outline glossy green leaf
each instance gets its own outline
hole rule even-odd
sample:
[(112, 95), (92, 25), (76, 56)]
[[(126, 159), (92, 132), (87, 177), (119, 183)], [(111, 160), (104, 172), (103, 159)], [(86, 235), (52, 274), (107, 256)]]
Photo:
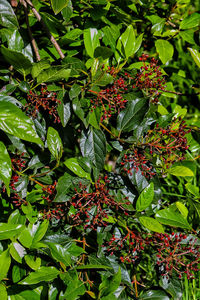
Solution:
[(149, 207), (154, 198), (154, 185), (152, 181), (142, 192), (139, 196), (138, 200), (137, 198), (136, 206), (136, 210), (140, 212), (141, 211), (145, 210), (148, 206)]
[(26, 114), (21, 111), (18, 107), (13, 104), (6, 101), (4, 101), (4, 96), (0, 96), (2, 101), (0, 101), (0, 129), (4, 131), (21, 139), (35, 143), (42, 145), (43, 145), (43, 142), (41, 141), (34, 128), (32, 120), (26, 116)]
[(172, 168), (168, 169), (168, 173), (175, 176), (179, 176), (183, 177), (190, 176), (194, 176), (194, 174), (192, 170), (187, 167), (183, 166), (173, 166), (175, 167), (170, 167)]
[(31, 272), (25, 279), (20, 282), (19, 283), (19, 284), (26, 285), (30, 285), (39, 283), (43, 281), (47, 281), (45, 282), (51, 281), (57, 277), (60, 272), (59, 270), (54, 267), (45, 267), (43, 266), (39, 268), (34, 272)]
[(107, 278), (103, 278), (103, 280), (101, 284), (100, 285), (99, 290), (100, 288), (101, 297), (106, 296), (107, 296), (112, 293), (116, 291), (119, 286), (121, 282), (121, 269), (119, 268), (117, 273), (116, 273), (111, 277)]
[(143, 37), (143, 33), (141, 34), (137, 37), (135, 42), (134, 53), (136, 53), (140, 48), (142, 43)]
[(61, 122), (64, 128), (66, 126), (71, 116), (71, 112), (70, 103), (62, 103), (60, 104), (59, 104), (57, 108), (58, 114), (60, 118)]
[(26, 219), (26, 218), (23, 214), (19, 213), (21, 212), (17, 209), (13, 211), (10, 215), (8, 219), (8, 224), (20, 224), (25, 225)]
[(33, 238), (32, 243), (33, 246), (43, 238), (48, 228), (49, 223), (48, 220), (44, 220), (42, 223), (38, 222), (35, 224), (31, 224), (29, 225), (30, 231), (32, 238)]
[(155, 216), (158, 221), (163, 224), (176, 227), (182, 228), (191, 229), (191, 227), (190, 225), (184, 217), (179, 213), (173, 210), (171, 209), (173, 208), (165, 208), (167, 209), (163, 209), (157, 212)]
[(121, 36), (120, 38), (119, 38), (123, 46), (124, 51), (127, 59), (135, 53), (135, 33), (132, 25), (129, 25), (125, 31)]
[(64, 294), (61, 293), (60, 297), (58, 298), (61, 300), (69, 299), (72, 300), (76, 300), (80, 299), (80, 296), (85, 294), (86, 290), (84, 283), (80, 280), (77, 279), (77, 280), (70, 281), (67, 286), (67, 288)]
[(103, 168), (105, 160), (106, 152), (106, 139), (104, 133), (100, 130), (93, 128), (91, 128), (87, 133), (82, 136), (80, 143), (81, 151), (83, 156), (86, 157), (90, 158), (91, 160), (100, 171)]
[(90, 265), (85, 265), (76, 267), (77, 270), (81, 270), (94, 269), (113, 269), (111, 267), (104, 265), (98, 265), (88, 264)]
[(199, 26), (200, 24), (200, 14), (198, 13), (192, 13), (192, 14), (187, 16), (180, 24), (180, 29), (185, 29), (183, 30)]
[(154, 300), (170, 300), (170, 299), (167, 295), (163, 290), (148, 290), (148, 291), (142, 294), (139, 298), (139, 300), (147, 300), (145, 299)]
[(41, 258), (39, 257), (34, 257), (34, 255), (30, 254), (26, 254), (24, 258), (26, 263), (31, 269), (36, 270), (41, 266)]
[(4, 26), (9, 28), (12, 29), (18, 28), (18, 23), (17, 18), (14, 12), (12, 7), (8, 1), (6, 0), (1, 0), (0, 5), (0, 23)]
[(51, 0), (51, 3), (54, 13), (57, 14), (64, 8), (68, 5), (69, 0), (58, 0), (60, 1), (56, 0)]
[(47, 243), (48, 246), (54, 259), (56, 259), (56, 261), (61, 262), (65, 264), (65, 266), (70, 266), (72, 262), (71, 259), (71, 255), (65, 248), (58, 244), (51, 243)]
[(185, 186), (188, 191), (192, 194), (197, 197), (199, 197), (199, 187), (194, 185), (193, 184), (189, 182), (189, 184), (188, 182)]
[(97, 47), (100, 46), (99, 40), (99, 36), (98, 31), (96, 28), (88, 28), (84, 30), (84, 42), (85, 48), (87, 52), (87, 53), (90, 57), (94, 57), (94, 52)]
[(182, 202), (178, 201), (174, 203), (176, 204), (176, 206), (180, 212), (183, 216), (185, 218), (187, 218), (188, 214), (188, 209), (187, 208)]
[(37, 81), (38, 83), (49, 82), (54, 82), (59, 80), (63, 80), (67, 81), (70, 75), (71, 71), (72, 70), (65, 68), (67, 67), (61, 66), (53, 66), (41, 72), (40, 73), (37, 77)]
[(25, 227), (24, 225), (15, 224), (1, 223), (0, 224), (0, 240), (4, 240), (12, 238), (16, 235), (20, 233)]
[(24, 256), (26, 253), (26, 251), (24, 247), (20, 244), (16, 242), (13, 242), (10, 248), (10, 253), (13, 259), (15, 259), (17, 262), (22, 263), (22, 260)]
[(32, 66), (31, 75), (32, 73), (33, 78), (35, 78), (44, 70), (50, 68), (50, 62), (47, 60), (41, 60), (41, 61), (34, 63)]
[(200, 54), (197, 50), (192, 48), (188, 48), (188, 49), (190, 52), (194, 61), (195, 61), (196, 65), (200, 68)]
[(164, 229), (162, 225), (155, 219), (150, 217), (142, 216), (143, 217), (139, 217), (139, 220), (143, 226), (150, 230), (155, 232), (164, 233)]
[(11, 258), (9, 253), (9, 249), (8, 249), (4, 251), (0, 254), (0, 280), (4, 279), (6, 276), (10, 267), (11, 262)]
[(32, 64), (28, 57), (23, 54), (23, 53), (12, 50), (2, 46), (1, 48), (1, 52), (7, 62), (11, 64), (16, 70), (25, 76), (31, 72)]
[(144, 117), (147, 112), (149, 108), (149, 104), (147, 99), (142, 98), (142, 99), (137, 98), (133, 97), (135, 98), (133, 101), (129, 101), (125, 110), (124, 110), (118, 115), (117, 122), (117, 129), (121, 132), (129, 132), (139, 126)]
[(56, 160), (60, 160), (60, 159), (62, 156), (63, 147), (61, 139), (57, 130), (56, 131), (53, 127), (49, 127), (47, 133), (47, 144), (48, 148), (51, 153), (56, 159)]
[(10, 192), (9, 185), (12, 174), (11, 164), (11, 160), (9, 155), (5, 146), (1, 141), (0, 143), (0, 178), (4, 183), (6, 187), (8, 195), (10, 196)]
[(80, 166), (78, 161), (77, 158), (70, 158), (68, 159), (63, 163), (69, 168), (67, 169), (69, 169), (74, 173), (80, 177), (83, 177), (89, 179), (87, 180), (91, 180), (90, 174), (84, 171), (81, 166)]
[(165, 64), (170, 60), (172, 59), (174, 51), (174, 49), (171, 43), (166, 40), (160, 39), (158, 39), (155, 43), (156, 49), (157, 53), (158, 51), (159, 57), (161, 60), (163, 64)]

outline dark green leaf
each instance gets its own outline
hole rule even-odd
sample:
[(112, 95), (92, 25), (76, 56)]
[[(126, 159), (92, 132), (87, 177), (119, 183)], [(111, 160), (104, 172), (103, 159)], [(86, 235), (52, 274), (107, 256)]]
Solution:
[(40, 73), (37, 77), (37, 82), (39, 83), (48, 82), (52, 82), (60, 80), (64, 80), (67, 81), (70, 75), (71, 70), (70, 69), (66, 69), (66, 67), (60, 66), (53, 66), (41, 72)]
[(7, 0), (1, 0), (0, 5), (0, 23), (4, 26), (9, 28), (14, 29), (18, 27), (18, 23), (17, 18), (10, 4)]
[(91, 160), (100, 171), (103, 168), (106, 154), (106, 141), (105, 136), (102, 131), (99, 130), (94, 128), (91, 128), (87, 133), (82, 136), (80, 143), (81, 151), (83, 156), (86, 157), (90, 158)]
[(164, 291), (160, 290), (150, 290), (146, 292), (141, 296), (140, 295), (139, 300), (144, 300), (148, 299), (153, 300), (170, 300), (170, 299)]
[(149, 106), (148, 100), (143, 98), (142, 99), (134, 97), (135, 99), (131, 101), (128, 102), (126, 109), (119, 113), (117, 120), (117, 129), (121, 132), (128, 132), (135, 129), (138, 125), (139, 126), (148, 110)]
[(71, 170), (71, 171), (80, 177), (82, 177), (86, 178), (91, 181), (91, 178), (89, 173), (85, 172), (79, 164), (78, 160), (76, 159), (78, 158), (70, 158), (68, 159), (63, 163)]
[(4, 251), (0, 254), (0, 280), (4, 279), (6, 276), (10, 267), (11, 262), (11, 258), (9, 253), (9, 249), (8, 249)]

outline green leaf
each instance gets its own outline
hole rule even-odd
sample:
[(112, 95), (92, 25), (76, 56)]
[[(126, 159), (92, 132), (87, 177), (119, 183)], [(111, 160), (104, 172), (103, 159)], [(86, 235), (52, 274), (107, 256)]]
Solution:
[(108, 47), (98, 46), (100, 47), (96, 47), (94, 51), (94, 56), (95, 58), (102, 57), (103, 59), (104, 60), (108, 58), (113, 55), (113, 51), (109, 48)]
[(24, 256), (26, 264), (31, 268), (31, 269), (36, 270), (41, 266), (41, 258), (39, 257), (34, 257), (34, 255), (30, 254), (28, 254)]
[(152, 231), (160, 233), (164, 233), (164, 229), (162, 225), (156, 220), (154, 218), (142, 216), (143, 217), (139, 217), (139, 219), (142, 225), (148, 229)]
[(173, 46), (167, 41), (162, 39), (160, 39), (155, 42), (156, 49), (157, 53), (158, 51), (159, 57), (161, 60), (163, 64), (165, 64), (170, 60), (171, 60), (173, 56), (174, 50)]
[(119, 39), (121, 42), (122, 43), (125, 54), (125, 55), (127, 59), (135, 53), (135, 35), (134, 30), (132, 25), (129, 25), (125, 31), (121, 36)]
[(41, 60), (41, 61), (34, 63), (32, 67), (31, 73), (33, 77), (34, 78), (35, 78), (44, 70), (50, 68), (50, 62), (47, 60)]
[(0, 5), (0, 23), (4, 26), (8, 28), (13, 29), (18, 28), (19, 25), (18, 24), (17, 18), (13, 10), (11, 5), (10, 4), (7, 0), (1, 0)]
[(148, 290), (148, 291), (142, 294), (139, 298), (139, 300), (147, 300), (145, 299), (154, 300), (170, 300), (170, 299), (164, 291), (160, 290)]
[(78, 160), (76, 159), (78, 158), (71, 158), (67, 159), (64, 163), (71, 171), (80, 177), (86, 178), (91, 181), (91, 178), (89, 173), (85, 172), (79, 164)]
[(80, 299), (79, 295), (80, 296), (85, 294), (86, 290), (84, 283), (80, 280), (76, 279), (78, 280), (75, 280), (68, 282), (67, 288), (63, 296), (61, 292), (61, 294), (59, 298), (59, 300), (63, 300), (67, 299), (74, 300)]
[(37, 79), (38, 85), (39, 83), (48, 82), (52, 82), (60, 80), (64, 80), (67, 81), (70, 75), (71, 70), (66, 68), (65, 66), (51, 66), (50, 68), (43, 71), (38, 75)]
[(10, 192), (9, 185), (12, 174), (11, 164), (11, 160), (6, 148), (2, 141), (1, 143), (0, 141), (0, 178), (5, 184), (7, 190), (8, 196), (10, 196)]
[(196, 65), (200, 68), (200, 54), (197, 50), (192, 48), (188, 48), (188, 49), (190, 52), (194, 61), (195, 61)]
[(170, 168), (170, 170), (169, 168), (167, 172), (172, 175), (177, 176), (185, 177), (188, 176), (194, 176), (194, 174), (192, 170), (187, 167), (183, 166), (174, 166)]
[(44, 220), (42, 223), (38, 222), (35, 224), (29, 224), (30, 232), (33, 239), (32, 242), (32, 246), (41, 240), (44, 236), (48, 228), (49, 223), (48, 220)]
[(71, 255), (67, 250), (67, 249), (58, 244), (51, 243), (47, 243), (48, 246), (54, 259), (56, 259), (56, 261), (61, 262), (65, 264), (65, 266), (70, 266), (72, 262), (71, 259)]
[(13, 104), (6, 101), (4, 101), (4, 96), (0, 96), (0, 129), (4, 131), (21, 139), (35, 143), (42, 145), (43, 145), (43, 142), (42, 142), (34, 129), (32, 120), (25, 115), (18, 107)]
[(24, 247), (20, 244), (16, 242), (13, 242), (10, 247), (10, 253), (13, 259), (15, 259), (18, 263), (22, 263), (22, 260), (24, 256), (26, 253), (26, 251)]
[(188, 214), (188, 209), (187, 208), (182, 202), (178, 201), (174, 203), (176, 204), (176, 206), (180, 212), (183, 216), (185, 218), (187, 218)]
[(132, 98), (136, 98), (132, 101), (129, 101), (125, 110), (121, 111), (117, 119), (117, 129), (121, 132), (129, 132), (139, 126), (143, 119), (149, 108), (149, 105), (148, 100), (143, 98), (142, 99), (134, 97)]
[(9, 249), (8, 249), (4, 251), (0, 254), (0, 281), (5, 278), (7, 274), (10, 267), (11, 262), (11, 258), (9, 253)]
[(1, 300), (7, 300), (8, 299), (7, 290), (4, 284), (0, 284), (0, 290)]
[(139, 38), (138, 36), (135, 42), (134, 53), (135, 53), (140, 49), (142, 42), (143, 37), (143, 33), (139, 35)]
[(100, 288), (101, 297), (104, 296), (104, 297), (107, 296), (112, 293), (116, 291), (119, 286), (121, 282), (121, 269), (119, 268), (118, 272), (111, 277), (107, 278), (105, 277), (100, 285), (99, 290)]
[(23, 268), (17, 265), (14, 265), (12, 269), (12, 279), (14, 283), (15, 283), (19, 281), (25, 276), (26, 276), (26, 270)]
[(66, 126), (71, 116), (71, 114), (70, 103), (65, 103), (67, 104), (61, 103), (60, 103), (57, 108), (58, 114), (60, 118), (61, 122), (64, 128)]
[(167, 209), (163, 209), (157, 212), (155, 216), (158, 221), (163, 224), (176, 227), (182, 228), (191, 229), (191, 227), (187, 221), (180, 213), (176, 212), (171, 208), (165, 208)]
[(96, 47), (100, 46), (99, 40), (99, 36), (98, 31), (96, 28), (88, 28), (84, 30), (84, 42), (85, 48), (87, 52), (87, 53), (90, 57), (94, 57), (94, 52)]
[(192, 184), (188, 182), (185, 186), (188, 191), (192, 194), (197, 197), (199, 197), (199, 187)]
[(25, 227), (24, 225), (14, 224), (0, 223), (0, 240), (3, 240), (12, 238), (16, 235), (20, 233)]
[(200, 25), (200, 14), (198, 13), (194, 13), (190, 15), (185, 18), (180, 24), (180, 29), (187, 29), (195, 27)]
[(25, 76), (30, 73), (32, 66), (32, 64), (28, 57), (23, 54), (23, 53), (12, 50), (2, 46), (1, 48), (1, 52), (7, 62), (11, 64), (16, 70)]
[(57, 14), (64, 8), (68, 5), (69, 0), (51, 0), (51, 3), (54, 13)]
[(20, 282), (19, 283), (19, 284), (26, 285), (30, 285), (39, 283), (43, 281), (47, 282), (50, 281), (51, 281), (57, 277), (60, 272), (59, 270), (58, 270), (54, 267), (45, 267), (43, 266), (39, 268), (34, 272), (31, 272), (25, 279)]
[(63, 147), (61, 139), (59, 135), (58, 131), (51, 127), (48, 128), (47, 137), (47, 144), (48, 148), (51, 153), (56, 159), (58, 162), (62, 156)]
[(106, 139), (104, 134), (102, 131), (95, 128), (91, 128), (87, 133), (82, 136), (80, 143), (81, 151), (83, 156), (86, 157), (90, 158), (91, 160), (94, 164), (99, 170), (103, 169), (106, 155)]
[(154, 198), (154, 185), (152, 181), (142, 192), (139, 196), (138, 200), (137, 198), (136, 206), (136, 210), (139, 212), (144, 210), (148, 207), (149, 207)]
[(182, 39), (187, 42), (191, 44), (195, 44), (194, 37), (194, 29), (188, 29), (190, 30), (180, 31), (179, 33), (179, 37), (180, 35)]

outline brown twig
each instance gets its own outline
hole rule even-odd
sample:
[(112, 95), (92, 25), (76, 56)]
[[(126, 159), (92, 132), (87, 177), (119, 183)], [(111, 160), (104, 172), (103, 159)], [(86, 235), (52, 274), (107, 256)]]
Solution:
[(35, 53), (36, 59), (38, 61), (40, 61), (40, 56), (36, 42), (32, 34), (29, 22), (28, 15), (28, 11), (27, 4), (24, 0), (20, 0), (20, 2), (24, 7), (26, 21), (27, 27), (31, 42), (33, 49)]
[(46, 32), (51, 42), (59, 54), (62, 60), (65, 56), (62, 51), (60, 47), (55, 39), (50, 32), (47, 26), (43, 20), (42, 20), (41, 16), (35, 8), (30, 0), (25, 0), (25, 1), (30, 7), (33, 13), (37, 19), (39, 21)]
[(191, 96), (198, 95), (200, 94), (200, 92), (190, 94), (188, 93), (175, 92), (175, 91), (162, 90), (161, 92), (169, 93), (177, 95), (187, 96)]

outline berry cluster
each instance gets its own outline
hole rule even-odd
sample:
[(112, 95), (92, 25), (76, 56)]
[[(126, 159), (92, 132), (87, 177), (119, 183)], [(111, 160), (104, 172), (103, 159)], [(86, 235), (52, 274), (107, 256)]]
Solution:
[(193, 277), (195, 272), (200, 270), (198, 265), (200, 262), (200, 247), (197, 242), (197, 240), (191, 235), (187, 235), (183, 233), (162, 234), (162, 233), (145, 234), (135, 233), (128, 229), (128, 233), (125, 235), (120, 237), (112, 236), (109, 242), (102, 246), (106, 247), (106, 251), (111, 255), (115, 254), (119, 259), (123, 263), (137, 263), (137, 260), (140, 260), (142, 255), (143, 255), (148, 247), (148, 253), (151, 253), (152, 257), (156, 260), (156, 263), (159, 268), (161, 272), (161, 276), (167, 276), (172, 274), (172, 272), (176, 272), (180, 279), (184, 273), (186, 274), (188, 279)]
[(144, 240), (140, 234), (141, 233), (135, 233), (129, 230), (127, 234), (125, 236), (117, 237), (113, 234), (110, 240), (110, 241), (106, 243), (107, 244), (102, 247), (106, 246), (106, 251), (112, 256), (113, 254), (117, 255), (122, 263), (134, 263), (138, 260), (139, 256), (139, 253), (144, 249), (145, 243), (144, 245)]
[(149, 153), (153, 155), (158, 155), (160, 160), (167, 169), (174, 163), (185, 159), (186, 150), (189, 148), (188, 142), (185, 134), (191, 133), (191, 129), (187, 129), (185, 121), (180, 118), (177, 121), (176, 117), (166, 128), (159, 127), (159, 124), (156, 124), (156, 126), (153, 130), (149, 130), (145, 138), (145, 144), (149, 149)]
[[(107, 219), (112, 213), (113, 209), (115, 212), (120, 211), (127, 215), (128, 214), (127, 210), (123, 207), (122, 203), (116, 201), (113, 195), (111, 195), (109, 190), (107, 186), (108, 180), (105, 176), (103, 182), (100, 177), (96, 184), (91, 187), (92, 192), (88, 192), (86, 186), (79, 184), (79, 189), (75, 189), (75, 194), (71, 200), (71, 205), (76, 209), (70, 216), (71, 220), (74, 225), (84, 225), (84, 229), (89, 228), (96, 230), (97, 226), (105, 226), (108, 224)], [(130, 204), (128, 201), (126, 204)]]
[(197, 240), (193, 237), (185, 234), (179, 233), (174, 234), (174, 231), (171, 235), (167, 234), (162, 234), (156, 233), (152, 238), (151, 242), (154, 248), (156, 248), (157, 252), (156, 256), (157, 260), (157, 264), (162, 271), (161, 276), (171, 275), (174, 270), (178, 275), (180, 279), (184, 273), (186, 274), (188, 279), (193, 278), (194, 274), (193, 273), (200, 270), (198, 266), (200, 262), (200, 246), (196, 244)]
[(124, 97), (124, 93), (128, 90), (128, 84), (126, 80), (128, 78), (128, 74), (125, 73), (126, 78), (122, 76), (115, 80), (113, 84), (109, 86), (105, 89), (103, 89), (99, 92), (94, 92), (96, 91), (89, 90), (89, 92), (95, 94), (96, 96), (95, 98), (91, 99), (91, 102), (92, 106), (91, 111), (97, 107), (101, 107), (103, 112), (103, 114), (101, 118), (101, 121), (109, 119), (112, 116), (117, 114), (122, 110), (124, 109), (127, 101)]
[(14, 157), (11, 158), (12, 168), (15, 171), (21, 171), (24, 167), (25, 169), (26, 161), (24, 158), (25, 153), (24, 152), (20, 154), (15, 154)]
[(43, 187), (43, 194), (42, 198), (45, 202), (46, 205), (47, 203), (47, 208), (44, 209), (40, 212), (43, 214), (43, 218), (46, 219), (50, 220), (55, 219), (59, 220), (64, 218), (64, 204), (59, 204), (53, 203), (53, 201), (55, 197), (56, 191), (56, 187), (57, 183), (56, 181), (51, 185), (50, 185)]
[(149, 179), (156, 174), (153, 170), (153, 166), (151, 164), (148, 158), (146, 157), (144, 149), (134, 148), (133, 150), (129, 150), (124, 154), (123, 159), (121, 163), (121, 166), (123, 166), (123, 171), (124, 171), (130, 175), (132, 176), (133, 175), (133, 171), (134, 169), (137, 173), (140, 169), (142, 175)]
[(140, 70), (136, 75), (135, 79), (135, 83), (132, 88), (138, 88), (145, 91), (146, 94), (149, 95), (152, 103), (157, 104), (159, 100), (158, 101), (158, 97), (165, 88), (165, 84), (166, 82), (161, 69), (157, 64), (158, 64), (158, 62), (155, 58), (151, 58), (150, 63), (146, 62), (150, 55), (144, 54), (143, 53), (141, 57), (139, 57), (139, 61), (143, 61), (143, 65)]
[(166, 128), (160, 127), (158, 123), (153, 130), (149, 130), (143, 140), (139, 143), (134, 148), (128, 149), (124, 155), (120, 164), (123, 170), (129, 174), (132, 175), (134, 169), (137, 173), (140, 169), (142, 175), (149, 179), (156, 174), (154, 169), (153, 162), (154, 158), (159, 157), (159, 164), (162, 168), (161, 172), (164, 172), (175, 163), (181, 161), (185, 159), (186, 151), (189, 147), (186, 135), (191, 132), (191, 129), (188, 129), (185, 123), (185, 121), (180, 118), (178, 119), (174, 118)]
[(30, 90), (28, 95), (27, 98), (28, 101), (26, 105), (25, 104), (25, 109), (29, 115), (30, 114), (33, 118), (37, 117), (39, 112), (43, 111), (47, 111), (53, 118), (54, 119), (54, 123), (60, 123), (60, 119), (58, 115), (57, 108), (58, 104), (62, 103), (56, 97), (56, 93), (54, 92), (49, 92), (47, 88), (47, 86), (42, 86), (41, 89), (40, 94), (34, 92)]

